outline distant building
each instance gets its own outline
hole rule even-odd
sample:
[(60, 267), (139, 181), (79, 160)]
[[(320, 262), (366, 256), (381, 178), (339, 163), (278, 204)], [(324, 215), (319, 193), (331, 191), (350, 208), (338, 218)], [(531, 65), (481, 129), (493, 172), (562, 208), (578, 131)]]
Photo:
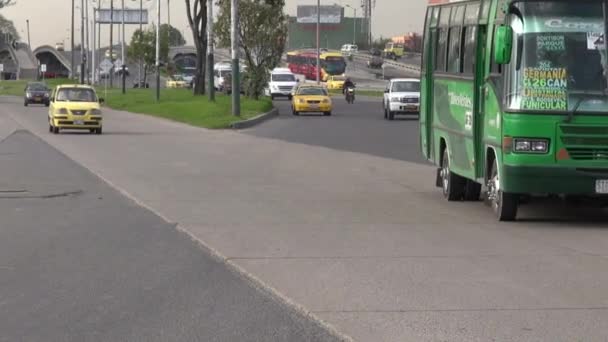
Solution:
[[(369, 38), (369, 25), (366, 19), (361, 17), (355, 18), (344, 17), (344, 8), (340, 6), (321, 6), (320, 44), (321, 48), (334, 49), (340, 49), (342, 45), (355, 43), (361, 48), (365, 47)], [(298, 16), (289, 18), (287, 50), (291, 50), (303, 48), (311, 48), (316, 47), (316, 27), (317, 15), (316, 6), (298, 6)]]

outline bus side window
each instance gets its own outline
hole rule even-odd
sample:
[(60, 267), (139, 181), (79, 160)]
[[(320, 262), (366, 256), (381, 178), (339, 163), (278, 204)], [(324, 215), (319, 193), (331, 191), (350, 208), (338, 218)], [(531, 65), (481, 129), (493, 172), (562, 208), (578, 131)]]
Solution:
[(477, 44), (476, 46), (477, 33), (478, 29), (477, 26), (468, 26), (464, 28), (463, 38), (464, 36), (463, 65), (463, 73), (469, 75), (473, 75), (475, 71)]
[(451, 27), (449, 33), (449, 41), (448, 64), (448, 72), (453, 73), (461, 73), (461, 27)]
[(435, 49), (436, 53), (435, 60), (436, 71), (445, 72), (446, 70), (446, 64), (448, 33), (448, 28), (440, 28), (437, 37), (437, 48)]

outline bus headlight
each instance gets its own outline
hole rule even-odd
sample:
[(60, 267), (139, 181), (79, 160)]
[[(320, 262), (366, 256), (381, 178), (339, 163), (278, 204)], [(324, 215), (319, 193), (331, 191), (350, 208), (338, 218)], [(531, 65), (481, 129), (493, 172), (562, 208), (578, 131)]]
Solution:
[(549, 140), (545, 139), (535, 139), (519, 138), (515, 138), (513, 144), (514, 152), (525, 153), (538, 153), (540, 154), (548, 152), (549, 144)]

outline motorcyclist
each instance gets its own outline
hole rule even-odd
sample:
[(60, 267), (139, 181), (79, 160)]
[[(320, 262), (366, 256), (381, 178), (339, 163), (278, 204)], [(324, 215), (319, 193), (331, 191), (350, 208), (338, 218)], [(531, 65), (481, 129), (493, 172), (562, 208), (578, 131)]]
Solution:
[(342, 90), (343, 94), (347, 93), (346, 92), (346, 89), (351, 88), (355, 88), (355, 85), (350, 78), (346, 78), (345, 82), (344, 82)]

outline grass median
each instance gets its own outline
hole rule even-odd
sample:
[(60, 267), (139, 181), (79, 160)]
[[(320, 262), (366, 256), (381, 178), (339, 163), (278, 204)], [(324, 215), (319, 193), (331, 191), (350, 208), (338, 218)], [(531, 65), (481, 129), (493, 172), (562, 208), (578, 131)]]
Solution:
[(162, 89), (160, 102), (155, 102), (155, 89), (129, 89), (126, 95), (121, 94), (120, 90), (116, 89), (108, 90), (107, 96), (104, 89), (99, 89), (98, 94), (106, 100), (106, 106), (113, 109), (155, 116), (196, 126), (215, 129), (229, 128), (233, 123), (252, 118), (263, 113), (269, 112), (273, 106), (271, 100), (264, 97), (257, 101), (241, 96), (241, 117), (236, 117), (231, 114), (231, 97), (217, 93), (215, 102), (210, 102), (207, 96), (193, 96), (191, 91), (184, 89)]
[[(118, 88), (105, 89), (104, 87), (97, 87), (98, 97), (103, 97), (106, 101), (105, 106), (113, 109), (155, 116), (200, 127), (215, 129), (229, 128), (233, 123), (252, 118), (263, 113), (269, 112), (273, 106), (270, 99), (264, 97), (257, 101), (241, 96), (241, 117), (236, 117), (232, 115), (231, 97), (217, 92), (215, 102), (210, 102), (207, 96), (194, 96), (189, 89), (161, 89), (161, 98), (159, 103), (155, 102), (155, 89), (128, 89), (124, 96)], [(23, 96), (27, 81), (0, 81), (0, 95), (17, 96)], [(50, 79), (45, 81), (51, 89), (57, 85), (74, 83), (68, 79)]]
[[(380, 97), (383, 97), (384, 92), (380, 90), (360, 90), (356, 89), (355, 92), (356, 96)], [(343, 94), (341, 90), (333, 89), (329, 90), (329, 91), (331, 95), (336, 95), (343, 96)]]

